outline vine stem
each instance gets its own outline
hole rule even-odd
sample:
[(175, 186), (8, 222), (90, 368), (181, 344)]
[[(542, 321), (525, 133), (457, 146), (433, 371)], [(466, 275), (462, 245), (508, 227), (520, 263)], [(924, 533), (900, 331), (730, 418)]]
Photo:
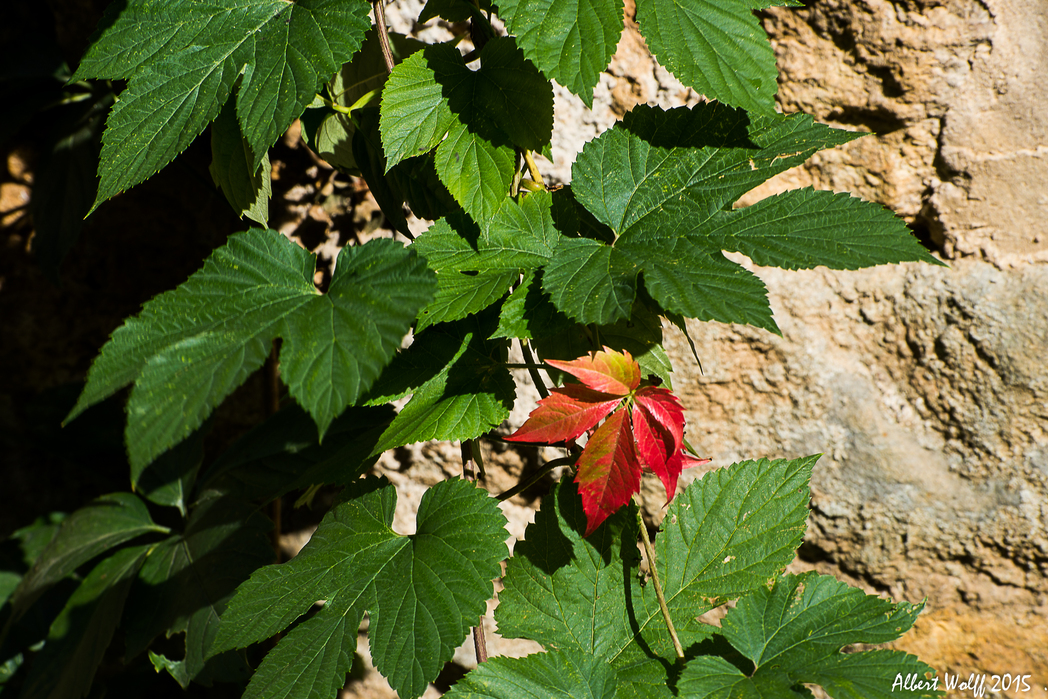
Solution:
[(528, 150), (524, 150), (524, 159), (531, 177), (534, 182), (542, 186), (542, 189), (545, 189), (545, 185), (532, 153)]
[[(657, 559), (647, 531), (646, 526), (638, 508), (638, 522), (645, 553), (648, 559), (650, 571), (659, 606), (667, 626), (678, 659), (684, 659), (685, 655), (669, 611), (657, 571)], [(635, 497), (635, 501), (640, 505), (639, 501)]]
[(394, 61), (389, 41), (388, 33), (384, 13), (384, 4), (385, 0), (374, 0), (373, 5), (377, 33), (381, 49), (388, 74), (392, 72), (394, 67)]
[(526, 490), (541, 480), (544, 476), (557, 467), (567, 465), (573, 465), (577, 459), (577, 454), (552, 460), (545, 464), (528, 479), (520, 482), (515, 486), (498, 495), (496, 499), (500, 501), (505, 501)]
[[(460, 452), (463, 466), (463, 477), (476, 482), (478, 473), (483, 474), (483, 464), (479, 443), (472, 439), (468, 439), (461, 442)], [(478, 624), (473, 627), (472, 631), (475, 653), (478, 664), (485, 662), (488, 658), (484, 625), (484, 616), (479, 616)]]
[(542, 399), (549, 397), (549, 392), (538, 372), (537, 365), (535, 362), (529, 346), (525, 339), (521, 338), (518, 340), (524, 360), (524, 363), (527, 367), (530, 375)]

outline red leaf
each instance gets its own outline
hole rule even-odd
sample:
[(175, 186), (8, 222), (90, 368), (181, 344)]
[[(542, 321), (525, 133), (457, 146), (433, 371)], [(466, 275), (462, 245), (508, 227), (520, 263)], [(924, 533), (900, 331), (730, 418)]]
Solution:
[(605, 346), (603, 351), (596, 352), (593, 357), (586, 356), (572, 361), (546, 360), (546, 363), (570, 374), (578, 379), (586, 386), (594, 390), (621, 396), (627, 395), (639, 385), (641, 377), (639, 365), (627, 351), (620, 353)]
[(636, 393), (631, 413), (638, 454), (642, 462), (662, 480), (667, 493), (667, 503), (673, 499), (684, 461), (682, 452), (684, 423), (683, 408), (677, 398), (668, 390), (654, 387), (645, 387)]
[(549, 443), (574, 440), (591, 428), (615, 409), (623, 399), (577, 385), (570, 385), (554, 389), (548, 397), (539, 401), (539, 406), (534, 410), (521, 428), (505, 439), (511, 441)]
[(625, 409), (612, 414), (596, 431), (590, 439), (578, 461), (578, 469), (575, 481), (579, 486), (583, 509), (587, 518), (587, 529), (584, 536), (589, 536), (605, 519), (629, 501), (633, 494), (639, 491), (642, 469), (635, 452), (635, 443)]

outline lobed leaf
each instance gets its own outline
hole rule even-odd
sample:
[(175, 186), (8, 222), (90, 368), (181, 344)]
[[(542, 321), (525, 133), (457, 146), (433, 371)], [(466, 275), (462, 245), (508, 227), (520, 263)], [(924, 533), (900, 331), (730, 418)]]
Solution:
[(370, 611), (369, 639), (374, 662), (400, 696), (419, 697), (484, 609), (506, 554), (504, 519), (492, 498), (465, 480), (440, 482), (423, 495), (417, 518), (417, 534), (404, 538), (390, 529), (396, 500), (393, 488), (385, 480), (369, 479), (355, 483), (321, 524), (306, 550), (287, 564), (260, 569), (236, 594), (216, 648), (239, 647), (273, 634), (301, 614), (321, 596), (327, 599), (324, 609), (280, 641), (253, 676), (246, 695), (252, 697), (308, 697), (334, 691), (344, 680), (362, 613)]
[(320, 295), (312, 283), (314, 257), (276, 232), (256, 229), (233, 236), (210, 256), (203, 267), (179, 287), (148, 302), (139, 315), (126, 321), (114, 334), (92, 366), (84, 391), (67, 420), (129, 383), (135, 383), (128, 405), (127, 441), (132, 466), (143, 465), (190, 434), (225, 397), (263, 363), (275, 336), (286, 337), (280, 356), (283, 377), (291, 393), (314, 418), (321, 437), (334, 418), (368, 389), (399, 345), (418, 309), (432, 298), (435, 278), (415, 252), (385, 238), (360, 246), (348, 246), (340, 252), (328, 295)]

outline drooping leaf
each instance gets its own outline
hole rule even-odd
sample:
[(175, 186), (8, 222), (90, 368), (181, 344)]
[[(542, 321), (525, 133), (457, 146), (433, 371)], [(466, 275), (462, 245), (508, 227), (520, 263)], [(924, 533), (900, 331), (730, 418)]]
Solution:
[(110, 115), (103, 141), (99, 191), (95, 205), (150, 177), (189, 145), (217, 115), (239, 82), (236, 98), (236, 116), (255, 160), (252, 169), (256, 169), (267, 150), (313, 100), (318, 86), (359, 49), (369, 24), (369, 3), (359, 0), (302, 0), (293, 4), (279, 0), (220, 0), (214, 3), (182, 3), (159, 5), (142, 0), (111, 6), (102, 24), (103, 29), (83, 58), (73, 80), (85, 78), (130, 79)]
[(251, 503), (208, 490), (193, 507), (183, 532), (173, 535), (150, 550), (128, 602), (128, 620), (125, 624), (125, 640), (128, 658), (140, 652), (160, 633), (170, 636), (184, 634), (184, 656), (164, 664), (166, 668), (185, 688), (190, 680), (207, 685), (216, 680), (245, 680), (249, 670), (243, 657), (233, 652), (214, 658), (211, 649), (222, 626), (221, 616), (234, 590), (251, 572), (273, 560), (268, 534), (272, 524)]
[(272, 192), (268, 152), (257, 162), (237, 123), (234, 105), (230, 100), (224, 107), (212, 126), (211, 133), (212, 162), (209, 168), (213, 181), (218, 185), (238, 216), (248, 218), (264, 226), (267, 224), (269, 202)]
[(926, 251), (878, 206), (835, 195), (803, 191), (781, 195), (747, 210), (731, 211), (732, 202), (772, 176), (804, 161), (818, 150), (848, 142), (860, 135), (816, 124), (806, 115), (762, 115), (711, 104), (665, 111), (643, 106), (634, 109), (619, 125), (587, 144), (573, 166), (573, 193), (578, 202), (617, 234), (613, 246), (585, 239), (562, 242), (563, 255), (548, 266), (543, 283), (557, 308), (579, 321), (604, 323), (627, 317), (640, 272), (647, 291), (666, 312), (699, 319), (747, 323), (776, 332), (763, 283), (750, 272), (723, 257), (722, 250), (746, 251), (762, 262), (791, 268), (816, 266), (851, 267), (908, 260), (930, 260)]
[(12, 615), (7, 622), (7, 629), (19, 618), (32, 603), (52, 585), (98, 555), (120, 544), (150, 532), (167, 533), (168, 529), (153, 522), (144, 503), (134, 494), (121, 492), (100, 497), (68, 516), (11, 596)]
[(52, 624), (42, 651), (35, 658), (21, 694), (25, 699), (43, 699), (53, 697), (81, 697), (86, 695), (122, 616), (129, 589), (150, 548), (148, 544), (120, 550), (101, 562), (85, 577)]
[(488, 12), (492, 9), (490, 0), (481, 0), (477, 3), (470, 2), (470, 0), (428, 0), (419, 16), (418, 23), (424, 23), (433, 18), (440, 17), (451, 22), (462, 22), (473, 17), (475, 12), (479, 11)]
[(231, 236), (186, 283), (148, 302), (141, 313), (118, 328), (93, 364), (84, 391), (67, 421), (128, 383), (135, 383), (128, 406), (127, 442), (132, 466), (147, 463), (196, 429), (216, 405), (263, 363), (273, 337), (285, 336), (280, 356), (281, 374), (292, 395), (311, 413), (322, 436), (333, 419), (362, 395), (394, 353), (419, 308), (433, 296), (434, 276), (413, 251), (385, 238), (359, 246), (347, 246), (340, 252), (328, 294), (320, 296), (312, 282), (314, 257), (274, 231), (254, 230)]
[(724, 697), (798, 696), (790, 689), (803, 683), (819, 685), (832, 697), (844, 699), (888, 699), (894, 696), (923, 697), (939, 696), (930, 685), (911, 691), (899, 678), (910, 676), (925, 681), (935, 677), (934, 671), (914, 656), (898, 651), (878, 650), (841, 654), (842, 646), (857, 643), (882, 643), (895, 640), (913, 625), (923, 605), (895, 604), (814, 572), (780, 577), (771, 589), (760, 587), (727, 613), (722, 626), (725, 638), (756, 666), (752, 674), (744, 674), (736, 667), (713, 658), (695, 658), (684, 668), (678, 688), (682, 694)]
[(522, 658), (494, 657), (480, 665), (452, 687), (444, 696), (453, 699), (612, 699), (616, 696), (616, 672), (603, 660), (595, 656), (572, 652), (535, 653)]
[(662, 479), (667, 495), (667, 503), (673, 499), (680, 474), (684, 466), (682, 455), (684, 426), (685, 422), (683, 408), (679, 400), (668, 390), (649, 386), (642, 389), (635, 394), (630, 413), (639, 456), (642, 462)]
[(623, 28), (624, 5), (621, 0), (499, 0), (499, 14), (525, 54), (545, 75), (563, 85), (580, 97), (588, 107), (592, 107), (593, 91), (603, 70), (607, 67), (619, 41)]
[(396, 494), (386, 480), (368, 479), (350, 486), (342, 501), (325, 518), (307, 547), (290, 563), (260, 569), (238, 592), (227, 614), (216, 649), (243, 646), (278, 632), (320, 598), (328, 599), (323, 610), (290, 633), (265, 659), (247, 689), (250, 697), (308, 697), (328, 693), (344, 683), (361, 616), (366, 609), (372, 615), (368, 634), (376, 665), (402, 697), (419, 697), (483, 611), (486, 601), (493, 593), (492, 579), (500, 574), (499, 563), (506, 555), (504, 520), (493, 499), (466, 480), (440, 482), (424, 494), (417, 518), (417, 533), (406, 538), (391, 530)]
[(199, 469), (203, 462), (204, 456), (203, 438), (208, 429), (207, 424), (196, 431), (188, 438), (163, 454), (147, 465), (131, 469), (131, 484), (136, 491), (152, 502), (162, 505), (177, 507), (183, 517), (187, 514), (190, 495)]
[(676, 0), (637, 0), (637, 20), (642, 34), (658, 60), (685, 84), (711, 99), (754, 112), (774, 112), (774, 97), (777, 90), (777, 73), (774, 54), (768, 38), (752, 10), (784, 3), (773, 1), (755, 3), (751, 0), (699, 0), (683, 3)]
[(578, 461), (578, 471), (575, 479), (579, 486), (579, 490), (587, 517), (586, 535), (590, 534), (610, 515), (629, 502), (634, 493), (639, 492), (642, 469), (636, 454), (634, 436), (625, 409), (612, 414), (593, 434)]

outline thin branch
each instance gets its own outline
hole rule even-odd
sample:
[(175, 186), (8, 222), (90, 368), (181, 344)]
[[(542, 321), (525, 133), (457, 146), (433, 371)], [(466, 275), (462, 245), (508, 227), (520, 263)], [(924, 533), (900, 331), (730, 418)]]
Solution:
[(668, 628), (678, 659), (684, 659), (685, 655), (670, 614), (657, 571), (657, 562), (655, 552), (653, 548), (643, 519), (638, 509), (638, 521), (644, 550), (649, 562), (649, 568), (660, 609)]
[[(479, 444), (474, 440), (468, 439), (461, 442), (460, 452), (463, 466), (463, 477), (472, 481), (476, 481), (477, 476), (474, 466), (480, 464), (480, 453)], [(475, 652), (478, 664), (486, 661), (488, 657), (485, 635), (483, 625), (483, 616), (481, 616), (472, 630)]]
[(377, 33), (381, 49), (386, 66), (387, 73), (392, 73), (394, 66), (394, 60), (389, 40), (387, 27), (384, 14), (384, 4), (385, 0), (373, 0), (373, 6)]
[[(528, 366), (529, 373), (542, 399), (549, 397), (549, 392), (547, 388), (538, 373), (538, 369), (533, 366)], [(518, 340), (524, 360), (526, 365), (535, 365), (534, 358), (528, 345), (528, 341), (522, 338)]]
[(528, 489), (537, 483), (550, 472), (557, 467), (567, 465), (571, 465), (575, 463), (577, 459), (577, 455), (573, 455), (552, 460), (546, 463), (531, 476), (526, 481), (522, 481), (512, 488), (505, 491), (496, 497), (500, 501), (505, 501)]

